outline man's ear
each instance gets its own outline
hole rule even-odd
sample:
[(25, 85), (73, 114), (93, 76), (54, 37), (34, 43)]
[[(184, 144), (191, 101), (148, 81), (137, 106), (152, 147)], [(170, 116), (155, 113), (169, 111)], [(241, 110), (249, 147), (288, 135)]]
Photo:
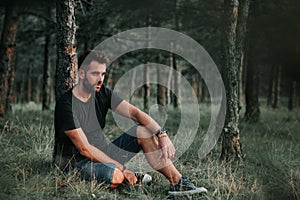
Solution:
[(85, 77), (85, 71), (83, 69), (79, 69), (78, 71), (78, 75), (80, 79), (84, 79)]

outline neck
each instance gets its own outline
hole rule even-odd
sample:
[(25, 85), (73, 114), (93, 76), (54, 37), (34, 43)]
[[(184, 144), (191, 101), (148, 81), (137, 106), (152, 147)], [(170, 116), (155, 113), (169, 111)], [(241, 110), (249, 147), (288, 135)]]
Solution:
[(91, 95), (91, 93), (84, 90), (81, 85), (77, 85), (73, 88), (72, 92), (75, 97), (84, 102), (86, 102), (90, 99)]

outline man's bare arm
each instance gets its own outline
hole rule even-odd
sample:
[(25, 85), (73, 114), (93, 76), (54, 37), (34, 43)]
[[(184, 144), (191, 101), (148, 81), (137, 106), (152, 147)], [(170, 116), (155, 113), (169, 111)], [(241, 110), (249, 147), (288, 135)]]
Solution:
[(126, 168), (121, 164), (115, 160), (112, 159), (107, 155), (99, 149), (95, 147), (89, 143), (86, 136), (81, 128), (77, 128), (79, 129), (76, 129), (65, 131), (65, 133), (71, 140), (78, 150), (80, 154), (90, 159), (94, 162), (107, 162), (114, 163), (118, 169), (119, 169), (122, 171)]
[(144, 126), (150, 131), (153, 133), (156, 133), (160, 128), (159, 124), (149, 116), (149, 115), (142, 111), (138, 108), (124, 100), (116, 107), (115, 112), (121, 115), (131, 119), (136, 122)]
[[(115, 112), (116, 112), (121, 115), (129, 118), (133, 120), (146, 127), (149, 131), (153, 133), (157, 133), (157, 132), (160, 128), (159, 124), (147, 114), (142, 111), (136, 107), (124, 100), (116, 107)], [(169, 137), (164, 137), (160, 139), (159, 140), (159, 144), (161, 148), (162, 152), (161, 157), (166, 158), (170, 158), (174, 157), (175, 153), (175, 148)]]

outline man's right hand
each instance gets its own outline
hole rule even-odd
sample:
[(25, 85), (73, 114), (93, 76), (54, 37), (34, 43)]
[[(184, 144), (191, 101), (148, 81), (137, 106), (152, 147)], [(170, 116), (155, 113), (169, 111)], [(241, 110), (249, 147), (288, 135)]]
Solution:
[(127, 169), (126, 168), (123, 172), (123, 174), (125, 178), (129, 183), (131, 185), (132, 185), (136, 184), (137, 180), (137, 178), (133, 172)]

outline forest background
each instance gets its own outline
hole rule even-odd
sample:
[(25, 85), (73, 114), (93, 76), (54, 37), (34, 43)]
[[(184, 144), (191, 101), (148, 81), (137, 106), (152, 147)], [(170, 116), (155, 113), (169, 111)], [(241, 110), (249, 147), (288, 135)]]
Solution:
[[(92, 194), (114, 199), (117, 193), (111, 194), (102, 189), (96, 192), (99, 186), (88, 186), (73, 177), (68, 179), (49, 167), (49, 174), (40, 173), (42, 165), (48, 165), (51, 159), (53, 123), (52, 114), (56, 99), (70, 84), (63, 88), (66, 78), (72, 83), (75, 79), (62, 63), (67, 57), (75, 68), (74, 57), (94, 47), (106, 39), (120, 32), (141, 27), (162, 27), (178, 31), (192, 38), (204, 47), (218, 67), (224, 79), (227, 98), (235, 103), (228, 105), (230, 116), (226, 115), (225, 128), (231, 120), (236, 126), (230, 134), (223, 132), (222, 137), (214, 150), (204, 159), (201, 168), (196, 163), (193, 153), (198, 148), (196, 143), (177, 163), (188, 171), (192, 170), (195, 174), (200, 173), (205, 183), (209, 185), (214, 192), (198, 198), (209, 199), (248, 199), (249, 195), (253, 199), (300, 199), (299, 142), (300, 71), (299, 67), (300, 55), (300, 16), (299, 12), (300, 2), (296, 0), (289, 0), (278, 2), (273, 0), (259, 1), (220, 1), (189, 0), (143, 1), (131, 0), (125, 1), (79, 0), (53, 2), (23, 1), (1, 2), (0, 7), (1, 47), (1, 145), (1, 149), (9, 156), (1, 161), (5, 169), (1, 175), (1, 195), (10, 198), (16, 197), (39, 198), (50, 194), (58, 198), (62, 196), (83, 198)], [(204, 80), (186, 60), (169, 52), (152, 49), (131, 52), (114, 61), (108, 72), (107, 85), (112, 87), (123, 74), (135, 66), (148, 62), (165, 64), (179, 71), (190, 83), (194, 90), (203, 113), (209, 115), (203, 120), (209, 122), (210, 97)], [(159, 104), (169, 108), (171, 118), (166, 124), (170, 130), (176, 131), (176, 123), (181, 101), (165, 88), (151, 84), (146, 85), (135, 92), (135, 103), (142, 109), (148, 111), (152, 104)], [(68, 20), (73, 25), (70, 38), (64, 38), (67, 34), (61, 31)], [(155, 194), (156, 187), (148, 189), (148, 198), (164, 198), (162, 193)], [(59, 40), (64, 40), (72, 46), (63, 56)], [(64, 2), (69, 7), (63, 11), (71, 13), (71, 18), (59, 19), (69, 15), (57, 10), (64, 7), (57, 2)], [(138, 195), (147, 196), (144, 190), (134, 191), (125, 197), (132, 198)], [(34, 155), (38, 152), (45, 157), (45, 161), (36, 163)], [(243, 141), (235, 146), (228, 145), (234, 138)], [(33, 159), (26, 164), (17, 162), (28, 156)], [(172, 88), (181, 83), (174, 77)], [(226, 80), (234, 80), (236, 86), (228, 85)], [(6, 16), (12, 28), (7, 30)], [(230, 46), (231, 39), (237, 43), (235, 47)], [(234, 67), (234, 73), (228, 74), (230, 67)], [(33, 187), (28, 187), (27, 182), (34, 182)], [(51, 176), (56, 177), (55, 181), (49, 180)], [(237, 16), (246, 17), (238, 21)], [(232, 32), (228, 31), (233, 27), (237, 29)], [(235, 8), (239, 14), (234, 17)], [(233, 47), (233, 54), (230, 58), (230, 51)], [(42, 153), (40, 148), (48, 149)], [(44, 188), (38, 186), (42, 181)], [(228, 161), (237, 159), (237, 163)], [(36, 178), (43, 175), (44, 179)], [(66, 184), (71, 189), (65, 189)], [(208, 172), (215, 171), (213, 175)]]

